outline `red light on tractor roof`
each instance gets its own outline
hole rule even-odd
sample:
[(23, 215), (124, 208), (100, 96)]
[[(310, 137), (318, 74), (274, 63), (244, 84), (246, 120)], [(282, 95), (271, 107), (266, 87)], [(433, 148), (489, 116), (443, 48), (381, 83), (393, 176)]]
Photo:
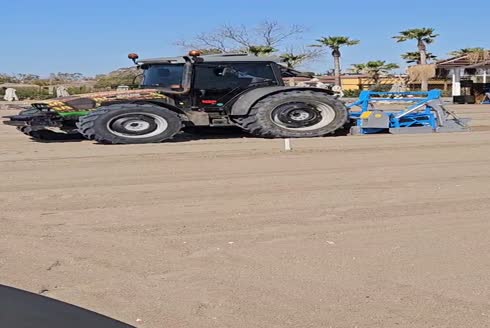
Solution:
[(202, 53), (198, 50), (192, 50), (189, 52), (189, 56), (193, 57), (197, 57), (202, 55)]
[(128, 53), (128, 58), (134, 60), (138, 59), (139, 57), (139, 55), (135, 53), (130, 53), (129, 55)]

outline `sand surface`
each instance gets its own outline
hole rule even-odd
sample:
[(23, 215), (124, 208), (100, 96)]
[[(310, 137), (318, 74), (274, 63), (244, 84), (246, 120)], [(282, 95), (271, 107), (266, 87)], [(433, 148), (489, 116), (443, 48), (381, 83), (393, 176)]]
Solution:
[(104, 146), (89, 141), (65, 143), (36, 143), (9, 127), (0, 125), (0, 282), (79, 305), (140, 327), (238, 327), (242, 328), (305, 327), (490, 327), (490, 106), (454, 106), (459, 115), (473, 118), (474, 132), (446, 134), (354, 136), (293, 140), (294, 152), (281, 151), (282, 141), (247, 138), (212, 139), (145, 145)]

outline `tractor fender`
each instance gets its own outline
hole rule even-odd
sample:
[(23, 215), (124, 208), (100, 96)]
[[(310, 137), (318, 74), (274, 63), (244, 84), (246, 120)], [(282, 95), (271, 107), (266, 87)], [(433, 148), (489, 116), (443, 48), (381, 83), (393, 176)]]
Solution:
[(230, 114), (233, 116), (243, 116), (248, 114), (253, 105), (262, 99), (268, 96), (278, 93), (287, 91), (298, 90), (304, 90), (321, 92), (330, 95), (334, 95), (334, 93), (330, 90), (322, 88), (308, 87), (294, 87), (276, 86), (271, 87), (266, 87), (253, 89), (245, 92), (239, 96), (233, 104), (231, 108)]
[(178, 107), (164, 99), (160, 100), (138, 100), (133, 102), (133, 103), (138, 104), (149, 104), (154, 105), (159, 107), (163, 107), (179, 114), (183, 114), (185, 115), (187, 111), (184, 109)]
[(167, 102), (168, 101), (150, 100), (145, 100), (143, 101), (139, 100), (141, 101), (135, 101), (131, 103), (140, 104), (146, 104), (153, 105), (155, 106), (164, 108), (183, 116), (187, 116), (189, 110), (184, 109), (176, 106)]
[(139, 101), (134, 103), (143, 104), (149, 104), (165, 108), (176, 113), (180, 115), (183, 120), (195, 126), (209, 126), (210, 122), (209, 115), (204, 112), (194, 111), (190, 109), (180, 108), (169, 103), (165, 101), (153, 100), (148, 100), (144, 101)]

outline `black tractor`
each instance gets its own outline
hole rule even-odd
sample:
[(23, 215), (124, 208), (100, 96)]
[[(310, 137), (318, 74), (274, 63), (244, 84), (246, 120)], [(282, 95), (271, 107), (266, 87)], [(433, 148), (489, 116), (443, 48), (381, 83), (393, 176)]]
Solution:
[[(88, 139), (111, 144), (148, 143), (161, 142), (170, 139), (184, 129), (204, 127), (216, 127), (237, 126), (255, 136), (271, 138), (298, 138), (326, 136), (344, 128), (348, 121), (348, 109), (330, 90), (322, 88), (284, 86), (283, 77), (301, 76), (300, 72), (287, 68), (277, 58), (251, 56), (244, 54), (201, 55), (198, 51), (191, 51), (188, 56), (139, 60), (136, 54), (128, 55), (142, 71), (142, 82), (139, 90), (103, 92), (55, 99), (42, 103), (34, 103), (32, 108), (10, 117), (3, 123), (16, 126), (23, 132), (36, 139), (59, 139), (65, 136), (80, 135)], [(61, 130), (62, 134), (54, 131)]]

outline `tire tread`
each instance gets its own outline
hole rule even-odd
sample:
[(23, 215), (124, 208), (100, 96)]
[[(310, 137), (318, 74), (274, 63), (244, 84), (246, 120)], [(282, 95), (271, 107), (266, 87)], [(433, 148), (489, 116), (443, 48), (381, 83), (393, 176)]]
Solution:
[[(321, 92), (308, 90), (294, 90), (290, 91), (286, 91), (273, 94), (262, 99), (253, 105), (248, 116), (237, 119), (237, 122), (242, 128), (253, 135), (269, 138), (287, 137), (292, 138), (313, 137), (322, 136), (335, 133), (335, 131), (343, 127), (348, 121), (348, 111), (344, 104), (338, 100), (333, 98), (326, 94)], [(270, 128), (264, 118), (259, 115), (258, 114), (261, 109), (286, 97), (309, 97), (324, 97), (326, 103), (333, 107), (336, 112), (336, 115), (340, 115), (340, 117), (336, 117), (336, 124), (326, 131), (325, 131), (320, 135), (316, 135), (315, 130), (307, 131), (302, 131), (302, 134), (289, 134), (283, 129), (278, 126), (275, 128)]]

